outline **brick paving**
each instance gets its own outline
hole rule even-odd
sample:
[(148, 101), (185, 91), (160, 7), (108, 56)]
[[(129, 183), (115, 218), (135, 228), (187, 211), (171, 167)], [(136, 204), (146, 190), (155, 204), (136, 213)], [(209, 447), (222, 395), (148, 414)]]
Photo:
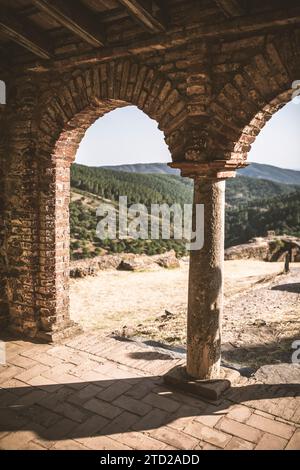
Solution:
[(155, 450), (187, 449), (204, 450), (300, 449), (300, 384), (263, 384), (254, 380), (243, 379), (232, 387), (218, 403), (207, 402), (168, 388), (163, 384), (162, 375), (183, 361), (182, 356), (167, 352), (163, 353), (141, 344), (101, 336), (95, 333), (81, 335), (60, 345), (44, 345), (16, 340), (6, 340), (7, 352), (7, 366), (0, 366), (0, 449), (51, 450), (73, 449), (78, 450), (126, 450), (130, 449)]

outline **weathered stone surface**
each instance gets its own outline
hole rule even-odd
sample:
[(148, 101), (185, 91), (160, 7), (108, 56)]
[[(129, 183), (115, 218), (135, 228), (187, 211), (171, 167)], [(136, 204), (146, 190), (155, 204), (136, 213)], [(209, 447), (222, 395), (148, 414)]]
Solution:
[(118, 268), (122, 260), (121, 256), (115, 255), (105, 255), (100, 257), (96, 257), (92, 259), (72, 261), (70, 264), (70, 277), (73, 278), (83, 278), (83, 277), (96, 275), (100, 271), (105, 270), (116, 269)]
[[(255, 374), (255, 379), (261, 383), (274, 384), (294, 384), (299, 386), (297, 388), (300, 393), (300, 364), (276, 364), (274, 365), (266, 365), (260, 368)], [(291, 349), (291, 353), (293, 352)]]
[(180, 263), (178, 259), (174, 250), (171, 251), (162, 255), (157, 255), (153, 257), (154, 261), (160, 266), (164, 268), (171, 269), (179, 268), (180, 267)]
[(223, 377), (217, 380), (199, 380), (191, 378), (187, 373), (186, 367), (178, 366), (168, 372), (164, 377), (164, 382), (170, 386), (199, 397), (200, 398), (205, 398), (211, 400), (217, 400), (221, 397), (224, 392), (230, 388), (231, 384), (230, 380), (226, 376), (225, 370), (223, 373)]
[[(224, 253), (225, 182), (200, 178), (195, 181), (194, 194), (193, 226), (196, 231), (198, 244), (190, 253), (190, 266), (188, 316), (187, 349), (187, 374), (198, 379), (212, 379), (219, 378), (221, 354), (221, 318), (223, 310), (223, 289), (224, 279), (223, 275)], [(199, 221), (196, 212), (196, 207), (204, 206), (204, 221)], [(201, 234), (203, 234), (203, 247), (201, 241)]]
[(248, 243), (232, 247), (225, 250), (225, 260), (249, 259), (252, 258), (267, 261), (283, 261), (288, 252), (291, 256), (291, 262), (297, 262), (300, 257), (300, 239), (296, 237), (280, 236), (271, 235), (267, 237), (255, 238)]
[(268, 256), (269, 252), (269, 244), (267, 240), (261, 239), (256, 239), (255, 241), (245, 244), (232, 247), (225, 250), (225, 260), (253, 259), (266, 260)]
[(114, 270), (116, 269), (128, 271), (146, 271), (159, 269), (159, 267), (167, 269), (180, 268), (180, 263), (174, 251), (172, 251), (159, 255), (150, 256), (142, 255), (125, 254), (115, 255), (105, 255), (86, 260), (71, 261), (70, 266), (70, 278), (79, 278), (96, 275), (99, 271), (108, 270)]
[(126, 271), (135, 271), (137, 272), (149, 270), (153, 270), (158, 269), (158, 265), (152, 260), (145, 256), (138, 257), (132, 256), (133, 257), (128, 257), (122, 260), (119, 266), (118, 267), (119, 270)]

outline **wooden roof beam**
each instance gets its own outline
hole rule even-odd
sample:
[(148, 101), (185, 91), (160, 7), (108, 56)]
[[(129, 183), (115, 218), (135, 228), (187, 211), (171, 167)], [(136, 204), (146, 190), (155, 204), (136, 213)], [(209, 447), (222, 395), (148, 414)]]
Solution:
[(37, 31), (33, 25), (28, 23), (25, 19), (21, 22), (19, 21), (7, 11), (2, 7), (0, 9), (0, 31), (4, 33), (8, 38), (19, 45), (23, 47), (35, 55), (42, 59), (50, 59), (51, 55), (47, 47), (43, 36), (39, 33)]
[(153, 33), (158, 33), (164, 31), (165, 27), (162, 20), (153, 14), (152, 9), (148, 7), (154, 3), (151, 1), (146, 4), (146, 2), (142, 0), (119, 0), (119, 4), (120, 2), (126, 8), (132, 17), (136, 20), (145, 28), (149, 31)]
[(94, 20), (93, 15), (89, 13), (87, 9), (80, 5), (78, 1), (63, 0), (33, 0), (35, 4), (39, 9), (41, 11), (45, 13), (54, 20), (80, 38), (94, 47), (100, 47), (104, 45), (104, 38), (100, 31), (100, 24)]
[(245, 12), (241, 5), (239, 4), (238, 0), (214, 0), (217, 5), (222, 11), (227, 18), (233, 18), (242, 16)]

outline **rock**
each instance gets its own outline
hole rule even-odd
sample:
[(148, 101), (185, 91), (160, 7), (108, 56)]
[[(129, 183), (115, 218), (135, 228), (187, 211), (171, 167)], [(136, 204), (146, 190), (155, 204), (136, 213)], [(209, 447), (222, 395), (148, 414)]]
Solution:
[(118, 268), (119, 270), (128, 271), (139, 272), (153, 270), (158, 269), (158, 265), (149, 257), (143, 256), (139, 256), (141, 257), (135, 257), (124, 259), (121, 262)]
[(118, 269), (122, 261), (122, 256), (120, 255), (103, 255), (105, 256), (100, 256), (96, 258), (96, 260), (98, 264), (100, 270)]
[(265, 321), (261, 319), (256, 319), (253, 323), (253, 325), (258, 327), (262, 327), (267, 325), (266, 321)]
[[(257, 381), (262, 383), (269, 384), (298, 384), (300, 392), (300, 364), (278, 364), (276, 365), (266, 365), (262, 367), (256, 372), (254, 376)], [(291, 354), (293, 352), (291, 349)]]
[(170, 250), (172, 251), (166, 253), (162, 255), (155, 256), (154, 258), (157, 264), (162, 267), (168, 269), (173, 269), (178, 268), (180, 267), (180, 263), (178, 259), (174, 250)]
[(82, 278), (88, 276), (96, 275), (99, 270), (99, 266), (98, 266), (97, 262), (89, 260), (81, 260), (73, 263), (71, 263), (70, 272), (70, 277), (73, 278)]
[(70, 264), (70, 278), (82, 278), (88, 276), (96, 275), (100, 270), (104, 270), (117, 269), (122, 261), (122, 257), (119, 255), (105, 255), (97, 257), (92, 259), (88, 259), (73, 261)]
[(152, 271), (161, 268), (171, 269), (180, 267), (180, 263), (176, 256), (175, 250), (173, 250), (164, 254), (152, 256), (128, 254), (108, 255), (99, 256), (92, 259), (88, 259), (75, 261), (72, 261), (70, 265), (70, 277), (75, 278), (80, 278), (92, 275), (96, 275), (99, 271), (108, 270), (120, 270), (137, 272), (146, 271)]
[(230, 260), (251, 259), (265, 260), (268, 258), (269, 250), (269, 244), (267, 240), (255, 239), (255, 241), (245, 244), (232, 247), (225, 250), (225, 260)]
[(284, 261), (287, 253), (291, 253), (291, 261), (296, 262), (300, 261), (300, 239), (295, 237), (279, 236), (271, 236), (271, 231), (269, 236), (265, 238), (262, 237), (253, 239), (248, 243), (232, 247), (225, 250), (225, 260), (255, 259), (266, 261), (272, 261), (277, 262)]

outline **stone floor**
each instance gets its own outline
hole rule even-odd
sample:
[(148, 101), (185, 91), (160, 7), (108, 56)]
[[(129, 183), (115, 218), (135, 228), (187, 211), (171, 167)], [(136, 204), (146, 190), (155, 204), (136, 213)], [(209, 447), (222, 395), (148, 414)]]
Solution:
[(143, 344), (102, 337), (97, 333), (81, 335), (58, 346), (35, 344), (6, 338), (7, 366), (0, 366), (0, 449), (56, 450), (69, 449), (126, 450), (131, 449), (154, 450), (185, 449), (300, 449), (300, 403), (299, 366), (295, 366), (292, 383), (286, 384), (281, 378), (280, 368), (268, 385), (261, 382), (268, 374), (262, 373), (254, 379), (243, 379), (239, 384), (232, 387), (219, 403), (209, 403), (167, 388), (163, 384), (162, 375), (184, 359), (178, 354), (165, 352)]

